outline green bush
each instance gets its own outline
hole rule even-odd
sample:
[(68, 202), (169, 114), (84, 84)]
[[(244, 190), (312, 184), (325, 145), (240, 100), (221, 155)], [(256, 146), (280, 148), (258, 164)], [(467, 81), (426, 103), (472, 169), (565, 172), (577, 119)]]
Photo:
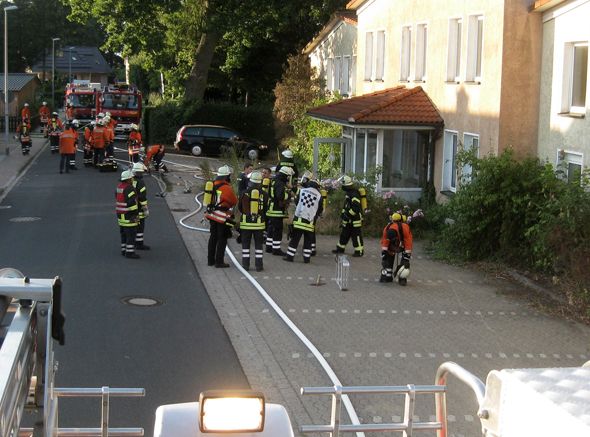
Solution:
[(181, 126), (187, 124), (207, 124), (227, 126), (234, 129), (245, 136), (257, 139), (264, 142), (270, 146), (274, 146), (277, 142), (275, 136), (272, 109), (272, 105), (256, 105), (247, 107), (226, 103), (200, 103), (196, 101), (159, 101), (158, 106), (144, 107), (144, 125), (143, 132), (149, 143), (171, 145), (174, 141), (176, 133)]

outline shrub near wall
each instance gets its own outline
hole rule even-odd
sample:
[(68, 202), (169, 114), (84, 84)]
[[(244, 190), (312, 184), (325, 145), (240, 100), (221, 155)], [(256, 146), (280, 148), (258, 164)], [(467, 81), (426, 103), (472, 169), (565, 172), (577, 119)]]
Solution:
[(143, 131), (150, 143), (155, 144), (161, 143), (167, 145), (173, 144), (177, 131), (182, 125), (191, 124), (206, 124), (226, 126), (235, 130), (247, 137), (254, 138), (264, 142), (271, 147), (276, 145), (275, 132), (271, 105), (256, 105), (247, 107), (226, 103), (204, 103), (181, 101), (164, 102), (157, 106), (144, 108), (144, 124)]

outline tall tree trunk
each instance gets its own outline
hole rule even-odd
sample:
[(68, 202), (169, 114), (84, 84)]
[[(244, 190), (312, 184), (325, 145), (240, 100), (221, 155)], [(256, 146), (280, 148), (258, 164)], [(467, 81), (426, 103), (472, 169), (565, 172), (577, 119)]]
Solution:
[(186, 83), (186, 88), (185, 97), (188, 99), (195, 99), (202, 100), (207, 86), (207, 81), (209, 69), (220, 37), (220, 32), (216, 30), (212, 30), (202, 35), (196, 51), (195, 61), (193, 65), (188, 79)]

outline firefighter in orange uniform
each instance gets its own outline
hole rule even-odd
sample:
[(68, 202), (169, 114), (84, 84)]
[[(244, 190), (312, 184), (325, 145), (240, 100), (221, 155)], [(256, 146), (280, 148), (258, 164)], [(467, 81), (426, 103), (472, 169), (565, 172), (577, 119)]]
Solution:
[(136, 163), (140, 161), (139, 155), (142, 147), (142, 141), (141, 134), (136, 124), (131, 124), (131, 130), (128, 141), (128, 147), (129, 159), (131, 163)]
[(131, 169), (121, 172), (120, 183), (116, 190), (116, 210), (118, 222), (120, 228), (121, 244), (121, 254), (127, 258), (131, 258), (136, 259), (141, 257), (135, 253), (136, 235), (137, 229), (139, 222), (139, 215), (137, 193), (133, 185), (133, 173)]
[(21, 144), (21, 148), (23, 155), (29, 155), (31, 144), (31, 135), (30, 137), (31, 129), (31, 125), (28, 118), (24, 118), (22, 123), (19, 124), (17, 128), (18, 137)]
[(47, 102), (43, 102), (42, 106), (39, 110), (39, 114), (41, 126), (41, 133), (43, 133), (45, 129), (46, 124), (48, 123), (51, 112), (47, 105)]
[(98, 165), (102, 164), (104, 160), (105, 154), (105, 146), (108, 134), (107, 130), (104, 126), (104, 119), (99, 119), (98, 123), (94, 128), (92, 134), (92, 142), (94, 150), (93, 160), (93, 164), (94, 168), (98, 168)]
[(59, 135), (63, 128), (62, 122), (59, 120), (57, 112), (53, 112), (51, 117), (47, 125), (45, 136), (50, 138), (51, 153), (59, 153)]
[(147, 167), (153, 158), (155, 170), (158, 171), (161, 167), (165, 172), (169, 172), (166, 166), (162, 165), (162, 161), (165, 155), (165, 145), (153, 145), (147, 147), (146, 150), (147, 155), (145, 160), (145, 164)]
[(104, 126), (107, 132), (105, 139), (105, 153), (107, 161), (114, 161), (114, 128), (116, 125), (116, 121), (111, 118), (110, 113), (107, 113), (104, 118)]
[(224, 256), (228, 238), (231, 236), (231, 213), (232, 209), (238, 202), (237, 198), (229, 184), (231, 175), (234, 171), (230, 166), (225, 165), (219, 168), (213, 189), (216, 196), (216, 200), (214, 204), (208, 206), (208, 210), (206, 217), (210, 222), (210, 236), (208, 244), (208, 265), (218, 268), (225, 268), (230, 266), (224, 262)]
[[(399, 213), (394, 213), (391, 217), (391, 222), (383, 229), (382, 246), (382, 267), (381, 276), (379, 282), (392, 282), (395, 277), (398, 277), (398, 281), (402, 287), (406, 285), (410, 270), (410, 260), (413, 246), (412, 242), (413, 238), (409, 225), (405, 221), (405, 216)], [(395, 272), (393, 268), (394, 260), (396, 265)]]
[(30, 121), (31, 117), (29, 105), (28, 103), (25, 103), (23, 108), (21, 112), (21, 116), (23, 121), (26, 119)]
[(93, 130), (96, 124), (94, 120), (86, 126), (84, 134), (83, 147), (84, 154), (83, 161), (85, 167), (91, 167), (93, 164), (92, 156), (93, 152), (93, 140), (94, 142), (93, 134)]
[[(65, 167), (65, 172), (68, 173), (70, 168), (77, 170), (75, 166), (75, 154), (76, 152), (78, 138), (78, 134), (72, 123), (68, 121), (65, 124), (65, 131), (59, 135), (60, 150), (59, 148), (61, 157), (60, 162), (60, 174), (62, 174)], [(74, 165), (72, 166), (72, 161)]]
[(77, 113), (73, 103), (70, 103), (67, 108), (66, 111), (66, 116), (68, 120), (70, 122), (76, 119)]

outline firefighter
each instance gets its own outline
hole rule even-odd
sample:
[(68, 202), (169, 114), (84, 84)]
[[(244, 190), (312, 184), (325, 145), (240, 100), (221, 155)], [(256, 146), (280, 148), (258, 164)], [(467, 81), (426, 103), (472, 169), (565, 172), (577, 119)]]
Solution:
[(300, 189), (297, 196), (297, 204), (293, 221), (293, 229), (286, 256), (282, 260), (293, 262), (299, 242), (302, 235), (304, 237), (303, 250), (303, 257), (304, 263), (309, 263), (312, 255), (312, 244), (314, 240), (315, 224), (317, 219), (321, 214), (323, 210), (323, 200), (320, 191), (320, 186), (318, 181), (314, 179), (310, 179), (306, 181), (306, 186)]
[(279, 173), (281, 168), (285, 166), (289, 167), (293, 169), (293, 175), (289, 181), (292, 185), (297, 186), (298, 175), (299, 175), (298, 171), (297, 166), (294, 162), (294, 156), (292, 150), (284, 150), (281, 154), (282, 158), (275, 168), (275, 174)]
[[(75, 166), (75, 157), (78, 135), (71, 122), (67, 121), (64, 126), (64, 132), (59, 135), (59, 141), (60, 147), (59, 151), (61, 156), (59, 171), (61, 175), (65, 167), (65, 172), (68, 173), (70, 168), (77, 170)], [(74, 161), (74, 166), (71, 168), (71, 162)]]
[(244, 165), (244, 171), (238, 175), (237, 180), (237, 182), (238, 196), (249, 187), (248, 180), (249, 176), (253, 170), (253, 164), (249, 163), (248, 163)]
[[(383, 230), (383, 234), (381, 246), (382, 252), (382, 270), (379, 282), (384, 283), (393, 281), (396, 276), (400, 285), (405, 286), (410, 272), (410, 261), (412, 250), (412, 234), (409, 226), (405, 221), (405, 217), (399, 213), (396, 213), (391, 216), (390, 221)], [(395, 272), (393, 268), (395, 262), (396, 265)]]
[(118, 222), (120, 230), (121, 242), (121, 254), (127, 258), (131, 258), (136, 259), (141, 257), (135, 253), (136, 236), (137, 228), (139, 224), (139, 215), (137, 198), (137, 194), (133, 185), (133, 173), (131, 169), (121, 172), (120, 183), (116, 190), (116, 210)]
[(105, 155), (105, 146), (107, 139), (108, 132), (104, 126), (104, 119), (100, 118), (93, 130), (92, 135), (92, 141), (94, 150), (93, 163), (94, 168), (96, 168), (103, 163)]
[(47, 105), (47, 102), (44, 101), (41, 108), (39, 110), (39, 114), (41, 126), (41, 133), (44, 133), (46, 125), (48, 123), (51, 112)]
[(23, 122), (18, 125), (17, 130), (19, 140), (21, 144), (21, 148), (23, 155), (29, 155), (31, 146), (31, 125), (28, 118), (23, 118)]
[(139, 156), (142, 146), (143, 146), (142, 141), (141, 134), (137, 125), (132, 123), (131, 130), (127, 144), (128, 146), (129, 159), (131, 163), (136, 163), (140, 161), (140, 156)]
[[(322, 210), (314, 220), (313, 224), (314, 230), (310, 235), (311, 243), (311, 256), (317, 256), (317, 250), (315, 229), (315, 225), (319, 217), (321, 217), (325, 204), (324, 203), (324, 197), (322, 197), (322, 207), (321, 205)], [(314, 178), (312, 173), (308, 169), (303, 173), (300, 184), (302, 188), (307, 188), (310, 181)], [(299, 194), (299, 190), (298, 190), (296, 198)], [(321, 195), (322, 191), (318, 188)], [(319, 186), (319, 181), (316, 181), (318, 184)], [(325, 191), (323, 194), (325, 195)]]
[(257, 272), (263, 271), (263, 259), (264, 233), (266, 218), (266, 214), (269, 204), (269, 194), (262, 190), (262, 174), (258, 171), (253, 171), (250, 175), (248, 182), (248, 187), (244, 190), (240, 196), (239, 207), (241, 214), (240, 228), (242, 249), (242, 266), (248, 272), (250, 265), (250, 252), (251, 240), (254, 239), (255, 251), (255, 267)]
[(92, 154), (93, 156), (93, 140), (94, 142), (93, 131), (96, 124), (94, 120), (86, 126), (84, 133), (83, 147), (84, 155), (84, 167), (92, 167), (93, 163)]
[(63, 129), (63, 125), (61, 121), (58, 117), (58, 112), (53, 112), (51, 117), (47, 125), (45, 136), (50, 138), (50, 145), (52, 154), (59, 153), (59, 135)]
[(21, 112), (22, 121), (24, 122), (25, 119), (30, 120), (31, 118), (30, 110), (29, 105), (28, 103), (25, 103), (23, 108)]
[(73, 103), (69, 103), (71, 104), (67, 105), (66, 113), (66, 117), (68, 121), (72, 122), (77, 116), (77, 112), (75, 108)]
[(288, 217), (287, 207), (291, 201), (294, 195), (293, 186), (289, 183), (289, 179), (293, 176), (293, 168), (284, 165), (272, 180), (270, 187), (270, 205), (267, 215), (270, 219), (272, 228), (272, 232), (267, 233), (266, 247), (266, 251), (278, 256), (284, 256), (287, 254), (281, 250), (281, 243), (283, 232), (283, 220)]
[(144, 244), (144, 238), (145, 220), (149, 215), (147, 196), (147, 191), (145, 182), (143, 179), (143, 173), (147, 170), (143, 163), (137, 162), (132, 166), (134, 176), (133, 185), (136, 190), (138, 200), (139, 214), (139, 222), (136, 235), (136, 250), (150, 250), (150, 246)]
[(354, 252), (353, 257), (362, 257), (364, 253), (362, 230), (363, 210), (361, 204), (361, 196), (359, 191), (355, 187), (351, 177), (346, 175), (342, 177), (342, 189), (346, 192), (341, 213), (341, 234), (336, 249), (331, 253), (343, 253), (349, 240), (352, 239), (352, 243), (354, 248)]
[(239, 202), (237, 198), (229, 184), (233, 170), (229, 165), (225, 165), (219, 168), (213, 188), (215, 199), (208, 208), (206, 217), (210, 222), (210, 236), (208, 244), (208, 265), (218, 268), (226, 268), (230, 265), (224, 262), (224, 256), (228, 238), (231, 236), (231, 227), (233, 223), (231, 219), (232, 208)]
[(114, 128), (116, 121), (112, 120), (109, 113), (107, 113), (104, 118), (104, 126), (106, 130), (105, 141), (105, 156), (107, 161), (112, 162), (114, 159)]
[(75, 119), (71, 121), (72, 129), (75, 134), (75, 148), (74, 153), (71, 154), (70, 159), (70, 169), (77, 170), (77, 168), (75, 165), (76, 153), (78, 149), (79, 139), (79, 124), (78, 120)]
[(154, 167), (156, 171), (159, 171), (161, 167), (165, 172), (168, 172), (166, 165), (162, 165), (162, 161), (165, 155), (165, 145), (153, 145), (147, 147), (147, 151), (145, 148), (143, 149), (147, 154), (145, 161), (145, 165), (148, 166), (151, 161), (154, 160)]

